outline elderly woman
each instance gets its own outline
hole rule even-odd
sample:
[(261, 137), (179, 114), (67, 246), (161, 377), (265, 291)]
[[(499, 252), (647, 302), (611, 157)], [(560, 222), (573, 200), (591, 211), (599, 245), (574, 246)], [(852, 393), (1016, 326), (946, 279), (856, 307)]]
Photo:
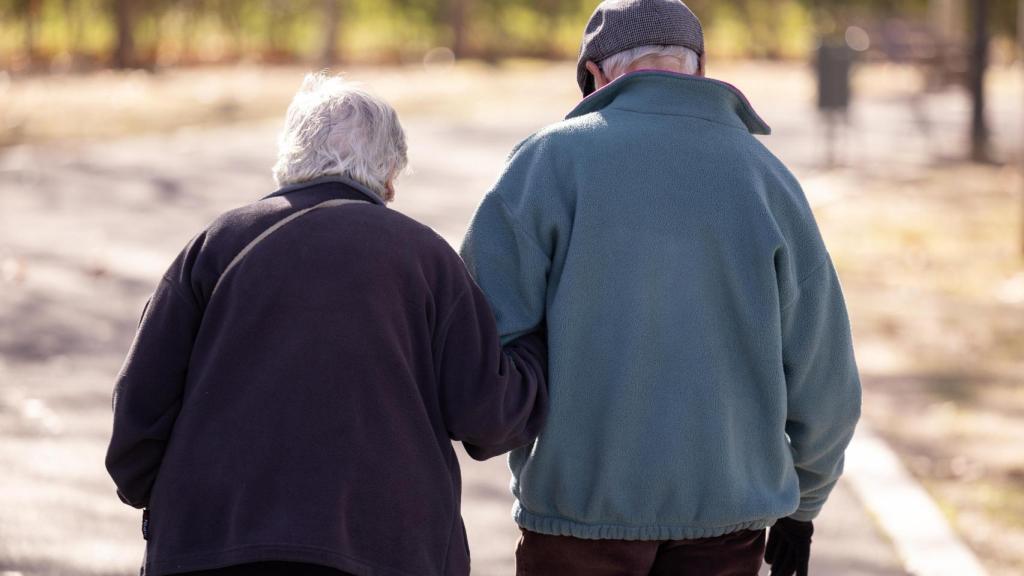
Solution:
[(403, 131), (392, 107), (337, 77), (309, 76), (289, 109), (274, 175), (283, 188), (259, 201), (223, 215), (191, 242), (168, 270), (149, 302), (114, 393), (114, 426), (106, 463), (123, 502), (145, 511), (142, 530), (148, 542), (144, 574), (342, 574), (391, 576), (466, 575), (470, 557), (460, 511), (460, 468), (450, 440), (463, 441), (472, 457), (484, 459), (529, 442), (538, 432), (546, 405), (545, 345), (541, 335), (528, 335), (501, 349), (491, 310), (455, 252), (430, 229), (384, 206), (394, 197), (394, 180), (407, 164)]

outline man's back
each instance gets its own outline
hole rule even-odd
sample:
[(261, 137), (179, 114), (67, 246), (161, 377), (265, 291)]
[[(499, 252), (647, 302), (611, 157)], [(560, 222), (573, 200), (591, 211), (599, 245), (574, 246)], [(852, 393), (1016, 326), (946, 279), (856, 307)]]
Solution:
[[(806, 200), (792, 176), (750, 133), (768, 131), (740, 94), (722, 83), (663, 73), (633, 73), (587, 99), (566, 121), (534, 136), (516, 151), (507, 170), (478, 213), (462, 252), (493, 306), (504, 338), (511, 338), (546, 320), (549, 335), (551, 412), (546, 430), (535, 443), (511, 454), (517, 521), (529, 531), (589, 538), (660, 540), (711, 537), (748, 528), (763, 528), (799, 509), (813, 515), (838, 475), (842, 452), (856, 419), (859, 391), (841, 294)], [(823, 343), (840, 353), (800, 366), (812, 345)], [(814, 412), (809, 435), (798, 424), (805, 412)], [(822, 440), (820, 421), (838, 429)], [(813, 302), (800, 303), (801, 291), (812, 288)]]

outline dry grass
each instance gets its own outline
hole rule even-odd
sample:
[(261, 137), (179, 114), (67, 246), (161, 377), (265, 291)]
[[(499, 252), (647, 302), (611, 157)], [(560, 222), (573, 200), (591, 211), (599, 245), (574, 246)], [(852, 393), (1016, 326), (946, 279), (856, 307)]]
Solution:
[(1021, 206), (1017, 177), (1013, 170), (965, 165), (926, 169), (911, 181), (862, 181), (864, 193), (818, 213), (841, 271), (851, 307), (865, 381), (865, 413), (936, 496), (962, 534), (996, 576), (1024, 573), (1024, 304), (1024, 262), (1020, 248)]
[[(13, 79), (0, 70), (0, 146), (72, 139), (100, 139), (144, 132), (167, 131), (280, 117), (309, 68), (298, 66), (251, 66), (243, 66), (173, 69), (158, 73), (109, 71), (86, 75), (33, 76)], [(572, 99), (575, 89), (568, 66), (526, 61), (510, 61), (499, 66), (468, 62), (455, 67), (412, 66), (387, 68), (353, 67), (334, 71), (366, 83), (393, 102), (401, 113), (436, 114), (447, 118), (486, 119), (495, 109), (495, 102), (512, 98), (539, 100), (562, 97)], [(520, 81), (526, 74), (532, 82), (542, 81), (549, 89), (541, 92)]]

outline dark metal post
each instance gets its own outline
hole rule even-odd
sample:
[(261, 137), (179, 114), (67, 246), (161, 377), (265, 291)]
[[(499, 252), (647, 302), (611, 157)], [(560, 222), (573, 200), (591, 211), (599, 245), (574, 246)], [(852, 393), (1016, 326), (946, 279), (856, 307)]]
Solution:
[(830, 168), (837, 166), (837, 146), (838, 124), (841, 120), (846, 119), (851, 99), (851, 77), (853, 62), (853, 52), (846, 43), (822, 39), (816, 55), (816, 70), (818, 82), (818, 107), (825, 122), (826, 154), (826, 165)]
[(989, 0), (974, 0), (973, 29), (973, 45), (969, 78), (969, 84), (973, 105), (971, 132), (971, 160), (978, 162), (990, 162), (989, 137), (989, 132), (986, 120), (985, 103), (985, 79), (989, 57), (989, 26), (988, 22), (989, 8)]

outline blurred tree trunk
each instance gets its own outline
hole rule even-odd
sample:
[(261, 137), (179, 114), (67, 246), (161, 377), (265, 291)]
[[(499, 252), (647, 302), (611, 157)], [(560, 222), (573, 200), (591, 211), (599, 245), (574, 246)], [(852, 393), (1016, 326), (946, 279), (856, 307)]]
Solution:
[(116, 33), (116, 43), (113, 62), (114, 67), (120, 69), (126, 69), (134, 66), (134, 0), (113, 0), (113, 11)]
[(231, 45), (233, 52), (231, 56), (237, 58), (242, 54), (245, 46), (245, 30), (240, 19), (239, 12), (234, 2), (226, 0), (222, 0), (216, 4), (217, 10), (217, 15), (219, 20), (228, 31), (228, 35), (231, 39)]
[(30, 65), (34, 63), (36, 59), (36, 23), (40, 6), (40, 0), (22, 0), (24, 19), (24, 53)]
[(781, 36), (782, 32), (781, 17), (781, 8), (779, 0), (734, 0), (734, 4), (741, 17), (742, 21), (748, 23), (748, 30), (752, 44), (749, 48), (752, 54), (756, 56), (762, 56), (771, 60), (777, 60), (781, 58)]
[(548, 57), (555, 57), (558, 52), (556, 33), (563, 2), (560, 0), (541, 0), (540, 5), (540, 9), (544, 24), (548, 34), (545, 39), (544, 51)]
[(972, 100), (971, 147), (971, 159), (976, 162), (990, 162), (989, 135), (985, 109), (986, 98), (985, 93), (985, 79), (989, 58), (989, 0), (973, 0), (973, 47), (971, 51), (969, 78), (969, 88)]
[(323, 45), (321, 55), (321, 65), (325, 67), (331, 67), (339, 61), (338, 53), (339, 31), (339, 25), (342, 14), (341, 0), (323, 0), (324, 34)]
[(72, 60), (72, 64), (76, 60), (80, 44), (80, 37), (79, 33), (80, 27), (80, 11), (76, 9), (76, 2), (73, 0), (63, 0), (62, 4), (65, 22), (65, 29), (67, 44), (67, 50)]
[(446, 0), (446, 18), (448, 26), (451, 32), (452, 44), (451, 48), (457, 58), (462, 58), (466, 56), (468, 31), (467, 16), (469, 0)]
[[(1021, 207), (1021, 253), (1024, 257), (1024, 126), (1022, 126), (1022, 137), (1019, 143), (1020, 147), (1018, 151), (1019, 161), (1019, 174), (1018, 176), (1022, 206)], [(1024, 73), (1024, 0), (1019, 0), (1018, 9), (1017, 37), (1019, 49), (1018, 54), (1018, 64)]]
[(286, 3), (281, 0), (267, 0), (266, 4), (266, 8), (268, 16), (266, 34), (266, 43), (267, 47), (266, 52), (275, 60), (281, 58), (282, 46), (283, 44), (281, 31), (282, 27), (281, 24), (284, 14), (283, 8)]
[(183, 61), (196, 61), (197, 53), (194, 48), (196, 44), (195, 39), (195, 34), (196, 26), (199, 20), (204, 7), (199, 5), (198, 0), (179, 0), (177, 10), (180, 10), (180, 27), (178, 31), (178, 50), (176, 56), (177, 60), (175, 64), (181, 63)]

